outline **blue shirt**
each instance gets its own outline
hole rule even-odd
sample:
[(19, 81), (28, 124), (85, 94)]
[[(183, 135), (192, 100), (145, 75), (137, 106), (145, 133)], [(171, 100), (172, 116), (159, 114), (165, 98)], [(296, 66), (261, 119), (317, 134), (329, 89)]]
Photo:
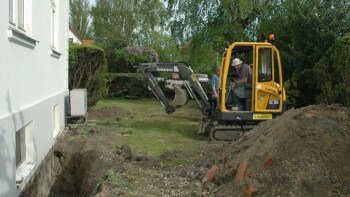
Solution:
[(219, 88), (219, 83), (220, 79), (219, 75), (215, 74), (214, 74), (212, 78), (212, 87), (216, 86), (215, 87), (216, 92), (218, 92)]

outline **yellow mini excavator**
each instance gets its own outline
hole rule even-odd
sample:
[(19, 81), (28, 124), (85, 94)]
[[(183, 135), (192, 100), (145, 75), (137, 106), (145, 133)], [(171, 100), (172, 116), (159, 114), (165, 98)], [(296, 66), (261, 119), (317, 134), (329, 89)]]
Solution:
[[(148, 82), (148, 87), (163, 106), (168, 114), (172, 113), (178, 108), (187, 103), (188, 97), (188, 93), (196, 102), (203, 115), (202, 121), (199, 125), (198, 133), (209, 133), (212, 139), (221, 140), (235, 140), (240, 137), (242, 133), (251, 129), (259, 122), (275, 118), (283, 113), (286, 109), (286, 97), (283, 85), (281, 64), (279, 52), (275, 46), (266, 41), (264, 42), (236, 42), (224, 50), (221, 66), (218, 99), (218, 104), (214, 107), (211, 96), (209, 99), (194, 75), (193, 70), (184, 63), (143, 63), (138, 66), (140, 71), (144, 74)], [(184, 82), (187, 91), (176, 85), (174, 86), (175, 92), (175, 97), (173, 102), (169, 103), (159, 85), (153, 74), (158, 72), (179, 73)], [(252, 77), (251, 82), (251, 88), (240, 87), (236, 88), (229, 85), (235, 78), (235, 69), (230, 65), (234, 58), (238, 58), (250, 67), (249, 71)], [(233, 111), (231, 102), (232, 94), (237, 95), (243, 102), (243, 107), (238, 111)]]

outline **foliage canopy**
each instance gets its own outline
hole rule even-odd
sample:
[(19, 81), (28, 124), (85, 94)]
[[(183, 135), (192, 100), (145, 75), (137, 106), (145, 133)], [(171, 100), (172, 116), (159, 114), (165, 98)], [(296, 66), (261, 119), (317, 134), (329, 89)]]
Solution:
[[(334, 102), (340, 100), (332, 96), (325, 98), (325, 85), (321, 86), (317, 76), (321, 66), (320, 60), (324, 61), (322, 65), (337, 64), (339, 63), (329, 59), (331, 55), (326, 51), (333, 45), (337, 39), (350, 33), (350, 1), (338, 0), (281, 1), (277, 0), (209, 0), (203, 1), (188, 0), (96, 0), (96, 4), (90, 9), (92, 36), (98, 45), (104, 49), (112, 72), (136, 72), (129, 69), (133, 62), (144, 61), (143, 57), (137, 58), (133, 54), (127, 53), (122, 49), (128, 46), (148, 48), (152, 48), (158, 53), (160, 62), (173, 61), (185, 61), (197, 73), (214, 74), (216, 68), (221, 62), (222, 47), (237, 41), (264, 41), (270, 33), (274, 33), (277, 39), (275, 43), (281, 54), (285, 85), (291, 106), (298, 107), (323, 101), (328, 102)], [(333, 82), (329, 84), (332, 89), (344, 90), (333, 86), (341, 83)], [(124, 63), (116, 63), (123, 59)], [(84, 0), (70, 0), (79, 2)], [(71, 17), (71, 20), (79, 20)], [(342, 72), (336, 75), (341, 76)]]
[(89, 26), (90, 7), (89, 2), (88, 0), (69, 0), (70, 12), (70, 17), (69, 24), (74, 30), (81, 38), (86, 39), (90, 38), (91, 30)]
[(318, 81), (319, 88), (322, 90), (322, 94), (318, 98), (322, 102), (329, 104), (338, 103), (348, 107), (350, 106), (350, 42), (350, 34), (337, 40), (331, 48), (327, 52), (325, 56), (318, 62), (314, 68)]

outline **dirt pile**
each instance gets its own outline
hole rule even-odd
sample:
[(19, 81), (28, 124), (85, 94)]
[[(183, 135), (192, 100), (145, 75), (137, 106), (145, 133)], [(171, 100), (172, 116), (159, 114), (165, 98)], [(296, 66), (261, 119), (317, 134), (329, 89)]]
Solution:
[[(350, 110), (336, 105), (328, 106), (319, 106), (321, 105), (289, 110), (282, 116), (274, 120), (261, 123), (255, 128), (246, 134), (236, 142), (217, 148), (213, 148), (213, 152), (218, 156), (210, 158), (203, 163), (209, 168), (214, 165), (218, 165), (219, 169), (216, 172), (215, 181), (204, 183), (203, 187), (209, 187), (205, 184), (214, 184), (210, 190), (216, 196), (248, 196), (252, 193), (258, 196), (346, 196), (350, 194)], [(242, 179), (234, 184), (234, 179), (243, 171), (239, 169), (240, 164), (244, 166), (244, 162), (248, 162), (242, 177), (238, 177)]]

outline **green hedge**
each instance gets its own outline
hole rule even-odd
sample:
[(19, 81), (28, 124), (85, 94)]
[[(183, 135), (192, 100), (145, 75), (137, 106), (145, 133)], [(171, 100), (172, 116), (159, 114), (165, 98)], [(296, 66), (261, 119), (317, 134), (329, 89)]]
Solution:
[[(119, 97), (132, 99), (143, 98), (154, 98), (153, 94), (148, 88), (148, 83), (145, 77), (140, 73), (109, 73), (105, 75), (107, 81), (109, 91), (108, 92), (108, 98), (114, 98)], [(165, 88), (165, 80), (158, 83), (166, 96), (170, 98), (174, 96), (174, 91), (168, 88)]]
[[(154, 98), (153, 94), (148, 88), (148, 83), (145, 77), (140, 73), (106, 73), (105, 77), (107, 81), (108, 91), (108, 97), (111, 98), (117, 98), (117, 97), (133, 99), (142, 98)], [(173, 99), (175, 95), (174, 89), (166, 88), (166, 80), (158, 82), (158, 83), (164, 94), (168, 99)], [(209, 98), (211, 96), (211, 83), (201, 83), (203, 89)], [(187, 89), (183, 86), (182, 87), (183, 89)]]
[(88, 106), (92, 106), (99, 100), (107, 95), (108, 91), (106, 85), (106, 81), (104, 75), (107, 69), (107, 63), (103, 49), (94, 45), (81, 44), (71, 43), (69, 46), (69, 89), (73, 89), (80, 88), (87, 89), (88, 102)]
[(142, 62), (147, 62), (147, 57), (144, 55), (139, 55), (126, 52), (128, 51), (122, 50), (114, 50), (113, 54), (109, 54), (109, 63), (108, 70), (109, 72), (128, 73), (135, 73), (137, 68), (133, 67), (136, 66)]

